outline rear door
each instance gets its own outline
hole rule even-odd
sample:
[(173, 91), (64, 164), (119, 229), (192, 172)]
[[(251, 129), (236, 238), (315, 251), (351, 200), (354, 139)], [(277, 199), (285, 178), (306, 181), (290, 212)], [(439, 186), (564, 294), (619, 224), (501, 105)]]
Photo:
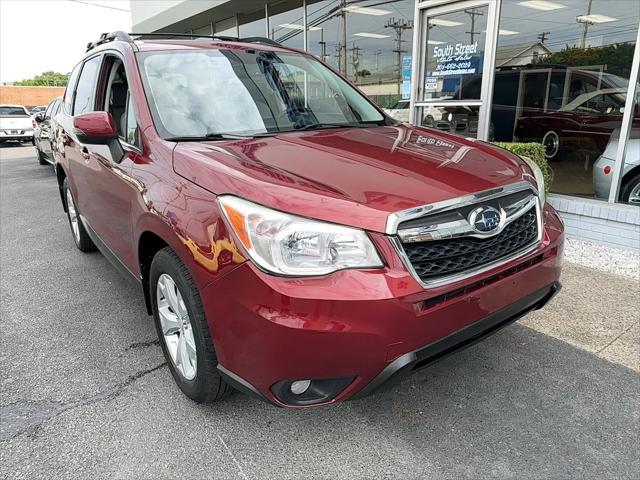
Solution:
[[(73, 118), (65, 128), (68, 142), (65, 146), (65, 152), (72, 181), (72, 191), (78, 210), (82, 216), (92, 222), (94, 205), (92, 199), (92, 191), (95, 187), (89, 167), (90, 157), (88, 147), (79, 142), (73, 131)], [(86, 60), (82, 66), (73, 98), (72, 117), (95, 111), (95, 94), (103, 57), (102, 55), (97, 55)]]

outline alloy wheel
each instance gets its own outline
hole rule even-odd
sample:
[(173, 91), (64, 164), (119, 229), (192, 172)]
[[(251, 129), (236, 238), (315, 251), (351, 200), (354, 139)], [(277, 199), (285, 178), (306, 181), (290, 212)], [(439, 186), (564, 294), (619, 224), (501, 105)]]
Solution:
[(161, 325), (164, 343), (174, 365), (179, 374), (187, 380), (191, 380), (196, 377), (197, 363), (197, 354), (192, 327), (187, 309), (182, 296), (175, 282), (170, 275), (163, 273), (158, 280), (156, 290), (158, 313)]
[(76, 207), (70, 190), (67, 187), (66, 196), (67, 204), (67, 208), (68, 214), (73, 236), (76, 243), (80, 242), (79, 220)]
[(543, 136), (542, 143), (545, 148), (545, 154), (546, 158), (550, 159), (556, 156), (559, 150), (560, 145), (560, 141), (559, 137), (557, 133), (553, 131), (549, 131)]
[(640, 182), (638, 182), (632, 189), (629, 195), (628, 202), (629, 204), (640, 205)]

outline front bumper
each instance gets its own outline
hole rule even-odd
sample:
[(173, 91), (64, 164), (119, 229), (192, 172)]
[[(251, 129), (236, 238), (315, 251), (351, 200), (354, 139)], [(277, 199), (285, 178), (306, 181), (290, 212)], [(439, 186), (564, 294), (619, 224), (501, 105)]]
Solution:
[[(546, 205), (543, 212), (544, 233), (542, 241), (537, 249), (504, 265), (451, 285), (427, 289), (422, 288), (406, 269), (385, 235), (371, 235), (388, 264), (383, 270), (347, 270), (320, 278), (298, 279), (276, 277), (263, 273), (247, 262), (206, 287), (201, 294), (213, 337), (222, 375), (233, 385), (279, 406), (303, 406), (324, 404), (363, 396), (460, 348), (465, 347), (515, 320), (529, 311), (545, 304), (557, 290), (564, 237), (560, 220), (552, 208)], [(339, 392), (327, 387), (327, 394), (318, 402), (295, 403), (282, 396), (282, 383), (304, 379), (318, 380), (320, 385), (330, 379), (343, 382)]]

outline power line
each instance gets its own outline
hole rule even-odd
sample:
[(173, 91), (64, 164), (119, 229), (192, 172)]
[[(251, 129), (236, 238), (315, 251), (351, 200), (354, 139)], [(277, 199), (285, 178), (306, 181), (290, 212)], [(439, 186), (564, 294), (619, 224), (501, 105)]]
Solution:
[(80, 0), (68, 0), (68, 1), (82, 4), (91, 6), (104, 8), (114, 10), (125, 12), (129, 12), (130, 14), (130, 10), (101, 4), (97, 4)]

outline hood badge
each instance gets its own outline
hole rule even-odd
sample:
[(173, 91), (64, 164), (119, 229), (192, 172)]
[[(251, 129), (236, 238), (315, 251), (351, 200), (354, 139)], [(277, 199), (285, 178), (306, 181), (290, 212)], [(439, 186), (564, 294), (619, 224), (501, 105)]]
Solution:
[(502, 227), (506, 219), (506, 214), (490, 206), (481, 206), (471, 211), (468, 218), (469, 223), (476, 232), (483, 234), (497, 233)]

